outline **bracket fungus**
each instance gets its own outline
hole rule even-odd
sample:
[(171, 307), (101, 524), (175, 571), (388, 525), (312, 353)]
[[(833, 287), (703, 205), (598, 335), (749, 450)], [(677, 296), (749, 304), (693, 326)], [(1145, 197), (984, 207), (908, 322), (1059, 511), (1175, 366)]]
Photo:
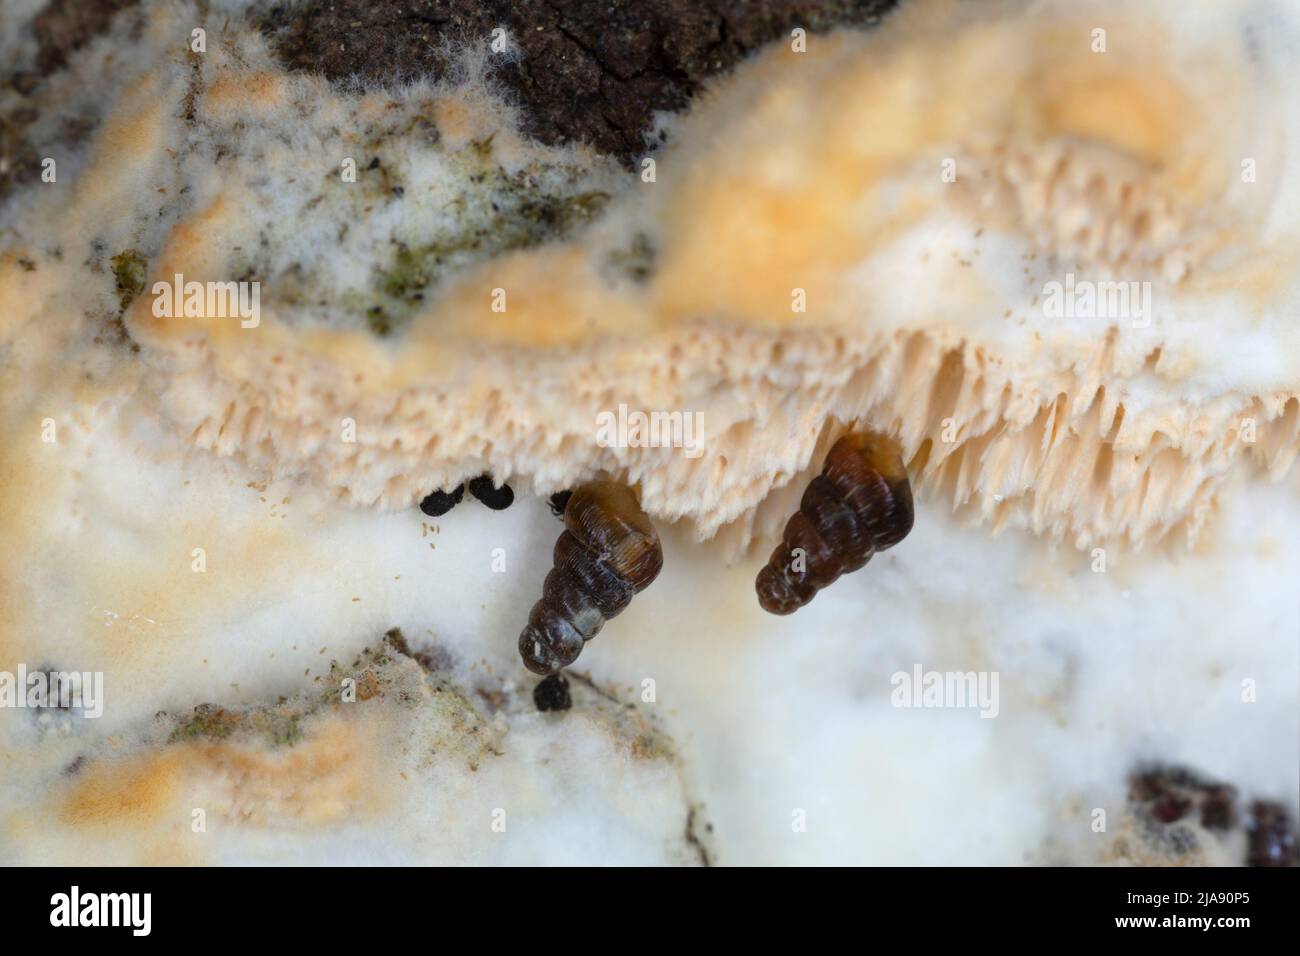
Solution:
[[(542, 146), (515, 133), (511, 110), (478, 86), (414, 88), (342, 102), (311, 78), (273, 73), (257, 41), (240, 36), (202, 59), (198, 147), (228, 157), (189, 185), (185, 202), (147, 201), (111, 170), (126, 159), (139, 176), (158, 176), (187, 135), (164, 94), (180, 77), (151, 61), (112, 117), (84, 175), (86, 199), (122, 209), (123, 236), (150, 224), (149, 277), (257, 275), (263, 286), (261, 330), (223, 319), (155, 318), (144, 295), (129, 306), (125, 322), (161, 377), (160, 416), (199, 446), (332, 487), (356, 505), (397, 509), (484, 471), (545, 495), (604, 472), (637, 482), (648, 514), (686, 520), (702, 540), (720, 534), (732, 555), (777, 537), (802, 473), (838, 438), (839, 422), (861, 421), (898, 435), (918, 492), (995, 527), (1024, 527), (1079, 545), (1141, 545), (1173, 534), (1194, 541), (1226, 479), (1238, 468), (1284, 475), (1300, 447), (1296, 314), (1298, 237), (1293, 56), (1251, 26), (1252, 5), (1183, 20), (1172, 5), (1073, 9), (1067, 4), (943, 4), (909, 3), (874, 30), (819, 36), (816, 56), (775, 44), (724, 79), (674, 125), (650, 186), (580, 149)], [(621, 405), (701, 413), (705, 434), (700, 455), (592, 443), (593, 419)], [(400, 335), (377, 338), (365, 326), (373, 268), (394, 246), (440, 246)], [(598, 188), (611, 198), (584, 229), (496, 253), (494, 209), (561, 204)], [(387, 137), (384, 170), (407, 185), (401, 202), (322, 169), (302, 176), (302, 151), (341, 157), (360, 148), (348, 129)], [(647, 236), (657, 255), (640, 282), (608, 273), (610, 258)], [(1109, 20), (1109, 46), (1096, 53), (1091, 23)], [(342, 420), (360, 422), (353, 442), (335, 440)], [(406, 132), (432, 116), (437, 138)]]

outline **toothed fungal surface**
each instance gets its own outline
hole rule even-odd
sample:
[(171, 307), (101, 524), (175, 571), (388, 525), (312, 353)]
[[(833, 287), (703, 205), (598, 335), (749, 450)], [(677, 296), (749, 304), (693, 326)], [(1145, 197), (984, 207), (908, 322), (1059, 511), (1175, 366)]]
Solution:
[[(819, 35), (808, 53), (777, 43), (716, 84), (671, 129), (650, 183), (581, 145), (547, 148), (519, 135), (519, 114), (492, 88), (493, 49), (469, 43), (447, 76), (388, 89), (341, 91), (321, 78), (279, 67), (262, 32), (214, 16), (210, 48), (186, 52), (198, 11), (174, 4), (122, 16), (76, 63), (37, 88), (37, 106), (93, 88), (103, 110), (86, 145), (66, 160), (60, 190), (28, 190), (9, 201), (10, 249), (0, 273), (15, 332), (56, 303), (69, 314), (112, 311), (107, 259), (130, 249), (144, 259), (146, 281), (258, 281), (260, 321), (155, 316), (153, 295), (135, 296), (121, 318), (152, 376), (161, 416), (198, 447), (241, 457), (277, 474), (301, 474), (357, 504), (397, 509), (484, 471), (548, 494), (604, 470), (637, 482), (652, 516), (687, 519), (702, 538), (724, 531), (736, 550), (775, 534), (789, 484), (851, 419), (899, 433), (922, 492), (995, 526), (1023, 525), (1079, 544), (1137, 543), (1202, 528), (1225, 476), (1236, 467), (1282, 475), (1299, 449), (1296, 185), (1295, 23), (1274, 8), (1228, 4), (1189, 18), (1171, 4), (1074, 10), (1068, 4), (914, 5), (869, 31)], [(595, 439), (597, 415), (619, 406), (700, 412), (706, 439), (698, 457), (660, 448), (604, 448)], [(1092, 22), (1110, 22), (1106, 52), (1093, 51)]]

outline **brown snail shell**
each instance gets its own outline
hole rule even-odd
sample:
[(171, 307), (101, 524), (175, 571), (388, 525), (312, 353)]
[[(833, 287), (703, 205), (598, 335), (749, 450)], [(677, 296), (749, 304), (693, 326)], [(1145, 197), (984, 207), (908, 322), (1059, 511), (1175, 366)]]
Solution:
[(863, 430), (842, 436), (829, 450), (821, 474), (811, 481), (802, 498), (800, 508), (786, 524), (782, 540), (756, 578), (756, 589), (762, 609), (777, 615), (789, 614), (810, 602), (817, 592), (844, 574), (863, 568), (874, 553), (896, 545), (911, 531), (914, 515), (911, 490), (899, 446), (892, 439)]
[(552, 674), (574, 662), (585, 643), (599, 632), (605, 621), (618, 615), (636, 594), (650, 585), (662, 569), (662, 551), (657, 533), (630, 487), (613, 482), (601, 481), (581, 485), (570, 494), (563, 510), (565, 530), (554, 545), (554, 565), (544, 581), (542, 598), (533, 607), (518, 644), (525, 667), (537, 674)]

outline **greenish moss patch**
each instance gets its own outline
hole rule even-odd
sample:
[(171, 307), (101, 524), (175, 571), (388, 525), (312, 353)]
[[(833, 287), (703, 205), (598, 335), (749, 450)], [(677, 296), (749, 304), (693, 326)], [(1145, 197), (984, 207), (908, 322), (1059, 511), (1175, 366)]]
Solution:
[(454, 200), (458, 220), (480, 224), (417, 244), (398, 243), (389, 263), (377, 270), (373, 291), (375, 299), (364, 308), (365, 322), (371, 333), (384, 338), (403, 328), (431, 289), (455, 270), (505, 252), (533, 247), (552, 239), (562, 238), (598, 216), (610, 198), (604, 191), (592, 190), (565, 195), (541, 192), (522, 174), (509, 176), (499, 167), (490, 167), (483, 161), (491, 148), (473, 143), (460, 158), (469, 165), (469, 179), (475, 185)]
[(643, 233), (637, 233), (628, 246), (614, 250), (607, 256), (606, 263), (618, 275), (639, 283), (645, 282), (653, 273), (656, 259), (656, 250), (649, 237)]
[(219, 741), (234, 737), (259, 739), (272, 747), (294, 746), (305, 737), (304, 724), (318, 713), (344, 705), (342, 690), (344, 678), (354, 680), (355, 703), (386, 696), (394, 682), (387, 669), (402, 657), (411, 657), (410, 651), (399, 629), (391, 629), (376, 646), (364, 650), (347, 669), (332, 661), (326, 690), (293, 699), (282, 699), (273, 705), (248, 708), (228, 708), (206, 703), (196, 706), (189, 714), (176, 718), (167, 743), (180, 743), (192, 741)]
[(111, 261), (120, 307), (124, 311), (135, 298), (144, 290), (147, 274), (147, 260), (134, 250), (125, 250), (112, 257)]

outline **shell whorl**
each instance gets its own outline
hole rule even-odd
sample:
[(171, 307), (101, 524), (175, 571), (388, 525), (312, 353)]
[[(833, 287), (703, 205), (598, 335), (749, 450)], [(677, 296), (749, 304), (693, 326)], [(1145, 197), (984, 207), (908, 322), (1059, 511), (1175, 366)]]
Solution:
[(758, 575), (755, 585), (761, 607), (772, 614), (787, 615), (810, 602), (817, 592), (845, 574), (862, 568), (875, 552), (897, 545), (911, 530), (914, 514), (910, 485), (898, 445), (890, 439), (870, 432), (854, 432), (841, 437), (828, 452), (821, 474), (811, 481), (801, 500), (800, 507), (785, 526), (782, 540)]
[(525, 666), (536, 674), (552, 674), (574, 662), (585, 643), (599, 632), (605, 621), (618, 615), (636, 594), (650, 585), (662, 569), (662, 551), (656, 531), (630, 488), (617, 483), (601, 481), (586, 484), (573, 491), (563, 509), (565, 529), (556, 542), (552, 568), (545, 579), (542, 598), (534, 606), (519, 639), (519, 650)]

